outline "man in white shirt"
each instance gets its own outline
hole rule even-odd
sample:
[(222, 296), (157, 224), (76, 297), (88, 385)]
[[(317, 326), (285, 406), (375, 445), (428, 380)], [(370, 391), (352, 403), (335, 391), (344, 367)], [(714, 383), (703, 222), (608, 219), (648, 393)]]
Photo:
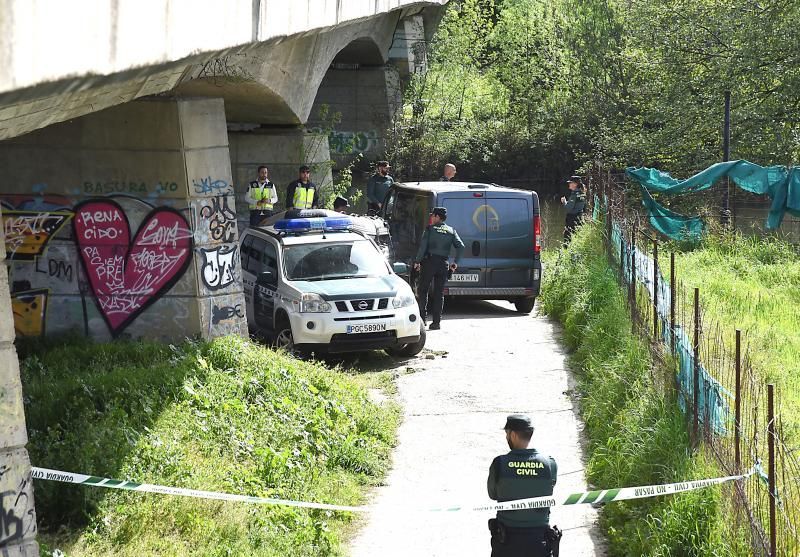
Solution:
[(274, 205), (278, 200), (277, 192), (273, 183), (268, 180), (268, 169), (265, 165), (258, 166), (258, 179), (249, 183), (248, 189), (245, 198), (249, 208), (250, 214), (250, 226), (258, 226), (262, 220), (272, 215), (274, 211)]

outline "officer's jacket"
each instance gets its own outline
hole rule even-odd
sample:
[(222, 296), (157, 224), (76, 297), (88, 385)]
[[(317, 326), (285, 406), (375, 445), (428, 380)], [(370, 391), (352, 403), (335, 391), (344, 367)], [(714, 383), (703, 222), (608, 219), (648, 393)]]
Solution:
[(463, 254), (464, 244), (457, 232), (451, 227), (443, 223), (435, 225), (431, 225), (426, 228), (423, 234), (419, 248), (415, 258), (415, 262), (421, 261), (427, 254), (432, 255), (437, 255), (446, 258), (449, 256), (451, 248), (456, 248), (455, 261), (457, 264)]
[(572, 192), (565, 206), (566, 212), (567, 214), (572, 215), (582, 214), (586, 205), (586, 194), (583, 190), (579, 189)]
[[(552, 457), (542, 455), (534, 449), (515, 449), (504, 455), (496, 457), (492, 463), (487, 482), (488, 493), (490, 498), (499, 502), (542, 496), (552, 495), (557, 476), (557, 465)], [(497, 520), (509, 527), (537, 527), (549, 525), (550, 508), (525, 510), (498, 511)]]

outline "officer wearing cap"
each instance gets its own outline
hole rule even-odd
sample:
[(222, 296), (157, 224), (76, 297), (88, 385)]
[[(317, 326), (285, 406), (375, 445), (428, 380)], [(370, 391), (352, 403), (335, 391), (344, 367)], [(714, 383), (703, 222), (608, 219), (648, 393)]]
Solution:
[[(428, 309), (433, 315), (433, 321), (429, 328), (433, 330), (440, 329), (441, 316), (444, 299), (443, 290), (449, 271), (455, 271), (464, 249), (464, 244), (455, 229), (443, 223), (447, 217), (447, 210), (443, 207), (436, 207), (432, 210), (430, 223), (424, 232), (414, 262), (414, 270), (422, 269), (418, 287), (418, 301), (421, 315), (425, 323)], [(428, 295), (432, 279), (433, 285), (432, 308), (428, 307)], [(453, 263), (447, 264), (451, 248), (455, 248), (455, 257)]]
[(306, 209), (317, 208), (319, 205), (319, 197), (316, 185), (310, 179), (310, 167), (306, 165), (299, 166), (299, 178), (289, 184), (287, 188), (286, 205), (287, 210), (294, 208), (297, 209)]
[[(557, 477), (557, 466), (554, 459), (528, 447), (534, 430), (530, 418), (524, 415), (508, 415), (504, 428), (510, 452), (495, 458), (491, 464), (487, 484), (488, 494), (491, 499), (501, 502), (527, 498), (552, 495)], [(558, 540), (560, 536), (558, 529), (549, 527), (550, 507), (536, 509), (499, 511), (496, 517), (488, 522), (491, 535), (492, 557), (547, 557), (558, 554)]]
[(382, 208), (382, 204), (390, 188), (394, 184), (394, 179), (388, 173), (391, 167), (388, 161), (382, 160), (376, 163), (376, 171), (369, 179), (367, 185), (367, 190), (368, 210), (376, 213)]
[(566, 215), (564, 233), (564, 244), (569, 243), (571, 237), (578, 225), (583, 214), (586, 204), (586, 195), (580, 176), (572, 176), (567, 182), (570, 192), (569, 200), (565, 197), (561, 196), (561, 202), (565, 207)]
[(333, 210), (340, 213), (347, 214), (348, 210), (350, 207), (348, 199), (341, 196), (337, 196), (334, 200), (333, 205)]

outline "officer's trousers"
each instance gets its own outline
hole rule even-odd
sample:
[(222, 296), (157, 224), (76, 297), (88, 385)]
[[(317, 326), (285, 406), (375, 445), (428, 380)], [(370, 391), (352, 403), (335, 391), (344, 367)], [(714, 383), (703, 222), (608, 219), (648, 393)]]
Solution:
[(545, 539), (545, 528), (506, 528), (502, 537), (502, 542), (498, 533), (493, 532), (491, 540), (491, 546), (492, 550), (491, 557), (549, 557), (551, 553), (547, 546)]
[[(444, 299), (443, 290), (447, 278), (448, 268), (448, 261), (446, 257), (434, 255), (428, 255), (421, 263), (421, 273), (418, 285), (418, 303), (422, 317), (424, 320), (428, 310), (433, 314), (433, 323), (440, 323)], [(432, 307), (428, 308), (428, 294), (432, 280), (433, 282)]]
[(583, 213), (579, 213), (575, 214), (566, 214), (564, 233), (564, 242), (565, 244), (569, 243), (572, 235), (575, 231), (580, 222)]

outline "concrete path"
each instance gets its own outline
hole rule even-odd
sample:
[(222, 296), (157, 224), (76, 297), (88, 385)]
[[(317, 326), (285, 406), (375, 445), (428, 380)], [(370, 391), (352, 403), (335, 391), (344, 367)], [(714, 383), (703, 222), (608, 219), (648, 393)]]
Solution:
[[(585, 490), (583, 454), (579, 439), (581, 426), (567, 391), (572, 387), (565, 366), (565, 353), (558, 343), (559, 331), (545, 318), (517, 314), (510, 303), (466, 301), (449, 305), (440, 331), (429, 331), (426, 349), (420, 356), (397, 367), (399, 396), (405, 412), (388, 484), (375, 490), (373, 502), (377, 510), (369, 515), (350, 547), (352, 557), (433, 556), (489, 556), (488, 514), (460, 513), (411, 513), (403, 508), (487, 504), (486, 479), (491, 461), (497, 455), (509, 451), (502, 430), (507, 413), (528, 413), (536, 426), (532, 445), (556, 458), (560, 469), (556, 493)], [(550, 522), (565, 530), (560, 555), (571, 557), (604, 555), (601, 536), (596, 526), (596, 512), (591, 506), (555, 507)]]

